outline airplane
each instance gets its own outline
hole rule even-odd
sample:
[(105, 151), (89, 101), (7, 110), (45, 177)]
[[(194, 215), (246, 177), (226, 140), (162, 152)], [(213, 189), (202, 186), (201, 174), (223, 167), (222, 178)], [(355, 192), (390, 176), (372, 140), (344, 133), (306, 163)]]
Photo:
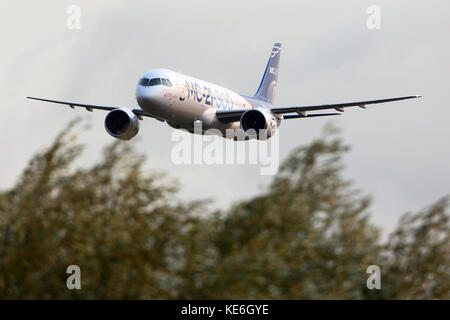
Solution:
[[(422, 97), (417, 95), (375, 100), (330, 104), (302, 106), (278, 106), (273, 104), (278, 75), (281, 47), (281, 43), (275, 43), (273, 47), (261, 81), (256, 93), (252, 96), (241, 95), (234, 91), (208, 82), (166, 69), (154, 69), (144, 74), (139, 81), (136, 90), (136, 100), (139, 108), (93, 105), (31, 97), (25, 98), (71, 106), (71, 108), (80, 107), (92, 112), (94, 109), (109, 111), (105, 119), (105, 129), (111, 136), (123, 140), (129, 140), (137, 135), (139, 128), (139, 121), (147, 116), (166, 123), (175, 129), (184, 129), (192, 133), (205, 134), (208, 129), (215, 129), (228, 138), (227, 132), (241, 130), (245, 140), (252, 139), (268, 139), (274, 134), (280, 125), (281, 120), (340, 115), (345, 108), (358, 106), (365, 109), (367, 105), (377, 104)], [(201, 131), (197, 132), (194, 125), (201, 122)], [(315, 113), (322, 110), (334, 110), (339, 112)], [(236, 141), (238, 136), (234, 135), (230, 138)]]

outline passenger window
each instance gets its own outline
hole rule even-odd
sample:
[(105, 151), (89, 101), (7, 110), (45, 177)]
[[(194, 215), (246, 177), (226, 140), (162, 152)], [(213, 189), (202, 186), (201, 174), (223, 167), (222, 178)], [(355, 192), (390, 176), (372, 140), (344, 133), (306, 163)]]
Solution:
[(161, 84), (161, 79), (159, 78), (154, 78), (150, 80), (149, 85), (150, 86), (162, 85)]
[(139, 81), (139, 85), (146, 86), (148, 86), (149, 79), (147, 78), (143, 78)]

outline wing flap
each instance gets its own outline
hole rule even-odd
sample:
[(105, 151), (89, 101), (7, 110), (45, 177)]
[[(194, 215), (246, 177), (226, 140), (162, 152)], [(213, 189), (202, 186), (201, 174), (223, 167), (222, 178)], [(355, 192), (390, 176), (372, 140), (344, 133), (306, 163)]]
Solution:
[(341, 115), (341, 113), (322, 113), (320, 114), (305, 114), (289, 115), (285, 115), (284, 114), (283, 119), (291, 119), (304, 118), (319, 117), (326, 116), (330, 116)]

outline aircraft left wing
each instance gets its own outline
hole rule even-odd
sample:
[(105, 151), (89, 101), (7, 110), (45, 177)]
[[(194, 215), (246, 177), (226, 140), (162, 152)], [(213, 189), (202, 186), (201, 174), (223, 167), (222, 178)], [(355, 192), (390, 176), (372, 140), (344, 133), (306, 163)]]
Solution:
[(330, 109), (334, 109), (341, 112), (344, 112), (344, 108), (358, 106), (365, 109), (367, 105), (384, 103), (397, 101), (418, 98), (422, 97), (418, 95), (414, 95), (416, 96), (411, 96), (392, 98), (376, 100), (372, 100), (346, 103), (332, 104), (319, 105), (311, 106), (304, 106), (282, 107), (273, 107), (269, 109), (276, 114), (281, 114), (293, 112), (302, 112), (322, 110)]
[[(41, 101), (53, 103), (67, 105), (72, 108), (79, 107), (84, 108), (88, 111), (93, 112), (93, 110), (97, 110), (110, 111), (118, 108), (120, 107), (112, 106), (104, 106), (96, 105), (84, 104), (72, 102), (60, 101), (34, 97), (25, 97), (29, 99)], [(130, 110), (140, 118), (143, 116), (149, 117), (153, 117), (141, 109), (139, 108), (134, 108)]]
[[(306, 112), (323, 110), (334, 109), (340, 112), (344, 112), (344, 108), (358, 106), (365, 109), (367, 105), (384, 103), (397, 101), (417, 98), (421, 98), (420, 94), (413, 96), (409, 96), (393, 98), (374, 100), (334, 104), (317, 105), (307, 106), (290, 106), (286, 107), (274, 106), (268, 109), (273, 113), (280, 115), (292, 113), (297, 113), (297, 115), (288, 115), (284, 116), (285, 119), (304, 118), (322, 116), (327, 116), (336, 115), (340, 113), (310, 114)], [(244, 112), (248, 111), (250, 109), (242, 109), (238, 110), (219, 110), (215, 112), (219, 120), (226, 122), (238, 121)]]

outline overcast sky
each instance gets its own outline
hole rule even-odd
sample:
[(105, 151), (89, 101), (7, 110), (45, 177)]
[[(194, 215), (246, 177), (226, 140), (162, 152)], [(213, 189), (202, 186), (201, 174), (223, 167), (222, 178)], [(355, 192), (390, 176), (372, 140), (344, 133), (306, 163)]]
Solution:
[[(89, 145), (79, 164), (91, 163), (100, 157), (99, 149), (114, 139), (103, 130), (104, 112), (87, 113), (83, 110), (72, 110), (67, 107), (25, 100), (24, 96), (31, 95), (86, 103), (135, 107), (135, 87), (140, 76), (148, 70), (159, 67), (168, 68), (252, 95), (259, 84), (272, 44), (277, 41), (283, 44), (276, 101), (278, 105), (322, 104), (419, 94), (425, 96), (422, 100), (401, 102), (371, 107), (367, 111), (357, 108), (346, 111), (343, 116), (331, 119), (287, 120), (280, 127), (280, 153), (282, 159), (296, 146), (307, 143), (319, 135), (325, 123), (330, 122), (340, 127), (345, 141), (353, 148), (346, 158), (345, 176), (356, 181), (356, 186), (373, 196), (372, 221), (390, 231), (402, 213), (424, 207), (450, 191), (450, 112), (448, 101), (450, 62), (450, 4), (449, 0), (415, 1), (367, 1), (363, 0), (333, 1), (228, 1), (2, 1), (0, 78), (2, 99), (0, 123), (3, 133), (0, 137), (2, 152), (0, 171), (0, 188), (7, 188), (13, 184), (31, 156), (48, 144), (69, 121), (78, 115), (87, 116), (93, 128), (80, 136)], [(141, 124), (137, 149), (147, 154), (150, 168), (166, 171), (183, 184), (181, 196), (188, 199), (210, 197), (215, 199), (217, 206), (226, 208), (235, 200), (250, 197), (263, 190), (272, 178), (261, 176), (257, 166), (174, 166), (170, 160), (172, 127), (147, 118)], [(366, 27), (367, 7), (375, 4), (381, 8), (381, 30), (370, 30)], [(66, 26), (68, 6), (73, 4), (81, 7), (81, 30), (69, 30)]]

